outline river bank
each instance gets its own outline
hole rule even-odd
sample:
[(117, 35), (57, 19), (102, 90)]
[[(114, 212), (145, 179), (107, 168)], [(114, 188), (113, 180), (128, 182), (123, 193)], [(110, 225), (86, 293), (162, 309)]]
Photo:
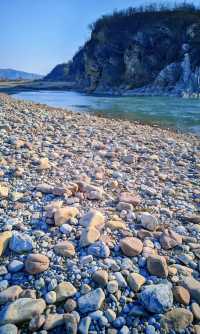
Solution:
[(17, 328), (26, 333), (34, 332), (49, 333), (102, 333), (114, 334), (161, 333), (163, 328), (177, 332), (188, 328), (189, 332), (199, 333), (200, 275), (199, 255), (200, 249), (200, 218), (199, 214), (200, 194), (199, 187), (200, 165), (200, 143), (197, 137), (127, 121), (99, 117), (86, 113), (74, 113), (66, 110), (24, 101), (17, 101), (1, 93), (0, 98), (0, 257), (1, 261), (0, 270), (0, 332), (17, 333)]

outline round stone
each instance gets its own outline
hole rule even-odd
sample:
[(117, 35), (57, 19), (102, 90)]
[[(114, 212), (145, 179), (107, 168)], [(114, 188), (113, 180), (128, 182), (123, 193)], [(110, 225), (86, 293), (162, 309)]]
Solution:
[(143, 247), (143, 244), (140, 239), (133, 237), (127, 237), (123, 239), (122, 239), (120, 243), (120, 246), (122, 251), (126, 256), (130, 256), (130, 257), (134, 256), (138, 256), (142, 251)]
[(176, 286), (175, 288), (174, 286), (173, 293), (175, 300), (181, 304), (185, 305), (189, 305), (190, 301), (190, 294), (188, 290), (181, 286)]
[(49, 267), (49, 259), (47, 256), (39, 254), (30, 254), (27, 258), (25, 262), (25, 268), (28, 273), (32, 275), (33, 275), (46, 271)]
[(69, 313), (75, 310), (77, 305), (76, 301), (70, 298), (65, 302), (64, 307), (64, 309), (66, 313)]
[(60, 242), (56, 245), (54, 246), (54, 250), (56, 254), (61, 256), (68, 257), (73, 257), (75, 254), (75, 248), (73, 244), (71, 242), (67, 241), (64, 241)]

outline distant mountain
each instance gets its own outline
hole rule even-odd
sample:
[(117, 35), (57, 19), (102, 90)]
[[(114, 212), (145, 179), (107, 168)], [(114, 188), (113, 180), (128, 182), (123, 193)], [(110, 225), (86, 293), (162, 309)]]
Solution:
[(17, 80), (21, 79), (24, 80), (32, 80), (41, 79), (42, 77), (42, 75), (32, 73), (28, 73), (23, 71), (20, 71), (12, 69), (0, 69), (0, 80)]
[(184, 5), (173, 8), (150, 6), (143, 9), (131, 8), (105, 16), (96, 21), (91, 27), (91, 37), (85, 44), (75, 55), (70, 63), (57, 65), (44, 79), (50, 81), (66, 81), (75, 90), (97, 93), (123, 93), (154, 94), (158, 95), (163, 94), (182, 94), (185, 92), (200, 92), (200, 9), (195, 9), (194, 5)]

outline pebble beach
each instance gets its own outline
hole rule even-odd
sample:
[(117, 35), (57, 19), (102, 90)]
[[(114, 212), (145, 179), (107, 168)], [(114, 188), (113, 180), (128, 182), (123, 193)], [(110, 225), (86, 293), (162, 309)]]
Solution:
[(0, 334), (52, 333), (81, 334), (156, 334), (163, 333), (200, 334), (200, 138), (189, 134), (181, 134), (165, 129), (122, 120), (104, 118), (87, 113), (77, 113), (24, 101), (17, 101), (5, 94), (0, 94)]

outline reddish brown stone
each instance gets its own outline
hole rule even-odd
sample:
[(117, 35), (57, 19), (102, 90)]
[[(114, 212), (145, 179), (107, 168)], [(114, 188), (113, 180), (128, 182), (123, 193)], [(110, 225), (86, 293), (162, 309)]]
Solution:
[(143, 248), (143, 243), (138, 238), (132, 237), (127, 237), (123, 239), (122, 239), (120, 243), (120, 246), (123, 253), (127, 256), (136, 256), (140, 254), (142, 252)]

